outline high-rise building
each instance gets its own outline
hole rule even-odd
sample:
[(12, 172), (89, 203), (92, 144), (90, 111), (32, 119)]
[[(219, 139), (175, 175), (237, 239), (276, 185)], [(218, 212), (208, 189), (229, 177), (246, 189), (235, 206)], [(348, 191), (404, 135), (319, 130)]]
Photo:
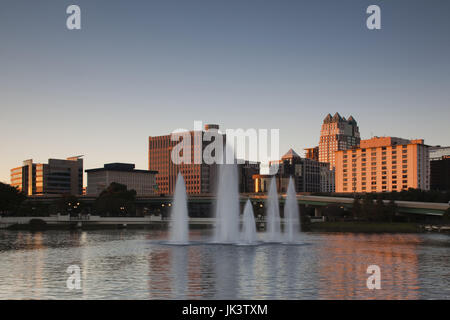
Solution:
[(291, 176), (294, 180), (296, 192), (320, 192), (320, 162), (306, 158), (302, 158), (291, 148), (286, 154), (282, 156), (281, 160), (271, 162), (271, 165), (276, 164), (278, 165), (278, 172), (274, 175), (265, 175), (258, 174), (253, 176), (255, 188), (255, 192), (266, 192), (270, 184), (270, 179), (275, 175), (278, 191), (283, 193), (287, 191), (289, 179)]
[[(171, 157), (173, 148), (180, 142), (171, 140), (171, 135), (149, 137), (149, 170), (158, 172), (156, 176), (156, 181), (158, 188), (158, 194), (166, 194), (170, 195), (174, 193), (177, 176), (180, 171), (185, 180), (187, 194), (195, 194), (214, 193), (217, 186), (218, 164), (206, 164), (203, 160), (202, 155), (205, 147), (209, 144), (203, 143), (204, 136), (206, 131), (219, 129), (219, 125), (205, 125), (205, 131), (191, 131), (189, 133), (191, 143), (190, 147), (186, 147), (186, 150), (190, 149), (190, 163), (185, 163), (177, 164), (173, 162)], [(223, 137), (223, 146), (225, 142), (224, 135), (219, 135)]]
[(319, 161), (319, 148), (317, 145), (316, 147), (310, 148), (305, 148), (305, 158), (311, 159), (314, 160)]
[(330, 164), (329, 163), (319, 162), (320, 168), (320, 192), (326, 193), (330, 193), (335, 192), (335, 169), (331, 170), (330, 168)]
[(319, 146), (319, 161), (331, 164), (330, 165), (330, 169), (334, 169), (335, 165), (335, 152), (339, 150), (346, 150), (359, 145), (360, 139), (359, 129), (355, 120), (351, 115), (348, 119), (346, 119), (340, 116), (338, 112), (333, 117), (329, 113), (325, 118), (322, 125)]
[(412, 188), (426, 190), (430, 190), (430, 169), (428, 147), (422, 139), (414, 140), (410, 140), (392, 137), (374, 137), (374, 138), (360, 141), (360, 146), (347, 150), (336, 151), (336, 192), (385, 192), (406, 190)]
[(239, 188), (239, 192), (244, 193), (253, 193), (255, 189), (253, 177), (254, 175), (259, 174), (260, 170), (260, 163), (256, 163), (248, 161), (246, 161), (242, 164), (238, 164), (237, 166), (238, 172)]
[(135, 164), (119, 163), (111, 163), (109, 164), (105, 164), (103, 168), (99, 168), (86, 170), (87, 174), (87, 195), (98, 195), (109, 186), (113, 182), (122, 184), (126, 186), (128, 190), (135, 190), (138, 196), (149, 195), (156, 195), (156, 183), (155, 179), (156, 171), (140, 170), (135, 169)]
[(444, 158), (450, 157), (450, 146), (443, 147), (439, 146), (432, 146), (430, 147), (429, 148), (429, 155), (430, 161), (436, 160), (440, 160)]
[(430, 168), (430, 189), (443, 191), (450, 190), (450, 147), (433, 146), (429, 148)]
[(443, 159), (430, 161), (430, 189), (434, 190), (445, 191), (450, 190), (450, 156), (443, 156)]
[(23, 166), (11, 169), (11, 185), (28, 195), (61, 194), (81, 195), (83, 192), (83, 159), (80, 157), (72, 157), (65, 160), (57, 159), (49, 159), (47, 164), (43, 163), (33, 163), (32, 159), (23, 161)]

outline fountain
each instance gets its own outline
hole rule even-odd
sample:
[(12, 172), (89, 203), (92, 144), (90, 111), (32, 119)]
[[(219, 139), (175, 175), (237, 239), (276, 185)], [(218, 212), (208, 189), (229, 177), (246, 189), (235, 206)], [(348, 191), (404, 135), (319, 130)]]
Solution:
[(243, 226), (242, 239), (243, 243), (248, 244), (253, 244), (257, 242), (256, 227), (255, 220), (252, 205), (250, 200), (247, 200), (244, 210), (243, 217)]
[(297, 234), (298, 234), (300, 226), (299, 217), (299, 211), (298, 204), (296, 196), (296, 192), (293, 179), (290, 176), (288, 187), (284, 208), (285, 230), (285, 241), (289, 243), (295, 242)]
[(237, 168), (235, 164), (223, 164), (219, 166), (219, 184), (217, 193), (216, 214), (215, 242), (224, 243), (236, 243), (239, 239), (239, 203), (238, 180)]
[(267, 202), (267, 209), (266, 213), (267, 227), (268, 236), (267, 240), (270, 242), (282, 242), (280, 227), (280, 220), (279, 205), (276, 182), (274, 176), (271, 180)]
[[(240, 208), (239, 201), (238, 178), (237, 166), (234, 160), (232, 164), (223, 164), (219, 166), (219, 183), (217, 192), (216, 215), (215, 242), (222, 243), (235, 243), (239, 241), (239, 216)], [(234, 153), (234, 150), (228, 145), (226, 145), (223, 155), (223, 160), (227, 159), (227, 153)]]
[(170, 239), (170, 243), (177, 244), (188, 244), (188, 219), (187, 200), (185, 183), (183, 177), (179, 172), (177, 179), (175, 191), (173, 204), (171, 212), (171, 220)]
[[(240, 210), (238, 186), (238, 174), (236, 164), (223, 164), (219, 166), (219, 183), (217, 192), (216, 213), (216, 225), (214, 237), (214, 243), (241, 244), (257, 244), (257, 239), (256, 226), (252, 204), (250, 200), (247, 200), (243, 214), (243, 225), (241, 234), (239, 231), (239, 214)], [(300, 227), (299, 216), (299, 211), (293, 177), (290, 178), (285, 202), (284, 211), (285, 224), (284, 229), (284, 237), (281, 232), (281, 223), (276, 181), (274, 176), (270, 183), (266, 209), (267, 233), (266, 241), (270, 243), (294, 243)], [(178, 174), (171, 214), (170, 237), (169, 244), (189, 244), (187, 199), (185, 183), (181, 174)]]

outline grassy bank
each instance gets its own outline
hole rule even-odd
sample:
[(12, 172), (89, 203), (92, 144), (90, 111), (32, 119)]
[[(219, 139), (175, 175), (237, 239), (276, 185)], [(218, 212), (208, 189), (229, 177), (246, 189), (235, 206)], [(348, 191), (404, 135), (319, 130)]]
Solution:
[(319, 222), (317, 223), (312, 223), (307, 226), (305, 231), (320, 232), (345, 232), (378, 233), (414, 233), (421, 232), (420, 226), (415, 223), (408, 223), (398, 222), (394, 223), (382, 222)]

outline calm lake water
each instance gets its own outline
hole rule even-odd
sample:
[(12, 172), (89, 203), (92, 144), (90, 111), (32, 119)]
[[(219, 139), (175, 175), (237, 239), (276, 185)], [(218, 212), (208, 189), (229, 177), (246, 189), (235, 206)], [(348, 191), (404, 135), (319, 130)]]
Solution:
[[(7, 299), (450, 299), (450, 236), (443, 234), (380, 234), (302, 233), (299, 245), (266, 245), (250, 246), (216, 245), (203, 243), (211, 238), (211, 231), (191, 231), (190, 237), (196, 245), (184, 246), (170, 246), (163, 243), (168, 236), (166, 231), (142, 230), (105, 230), (99, 231), (48, 231), (44, 232), (0, 231), (0, 299)], [(365, 284), (369, 276), (366, 272), (369, 265), (378, 265), (381, 270), (381, 290), (369, 290)], [(81, 290), (68, 290), (66, 283), (69, 275), (66, 271), (70, 265), (78, 265), (81, 270)]]

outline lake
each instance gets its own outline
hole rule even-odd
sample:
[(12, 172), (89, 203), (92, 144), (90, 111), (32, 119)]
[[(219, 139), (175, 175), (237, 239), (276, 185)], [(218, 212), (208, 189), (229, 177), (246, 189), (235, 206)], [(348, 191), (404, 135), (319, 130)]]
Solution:
[[(1, 230), (0, 235), (0, 299), (7, 299), (450, 299), (450, 236), (446, 234), (363, 234), (341, 233), (302, 233), (297, 245), (263, 244), (253, 246), (221, 245), (208, 243), (212, 236), (212, 230), (190, 230), (192, 245), (184, 246), (167, 245), (165, 241), (168, 237), (167, 231), (155, 230), (47, 231), (43, 232), (11, 231)], [(369, 290), (366, 283), (369, 276), (366, 269), (371, 265), (379, 265), (381, 276), (381, 290)], [(68, 289), (66, 282), (70, 275), (66, 269), (74, 264), (80, 268), (80, 289)], [(264, 241), (264, 234), (257, 235)]]

